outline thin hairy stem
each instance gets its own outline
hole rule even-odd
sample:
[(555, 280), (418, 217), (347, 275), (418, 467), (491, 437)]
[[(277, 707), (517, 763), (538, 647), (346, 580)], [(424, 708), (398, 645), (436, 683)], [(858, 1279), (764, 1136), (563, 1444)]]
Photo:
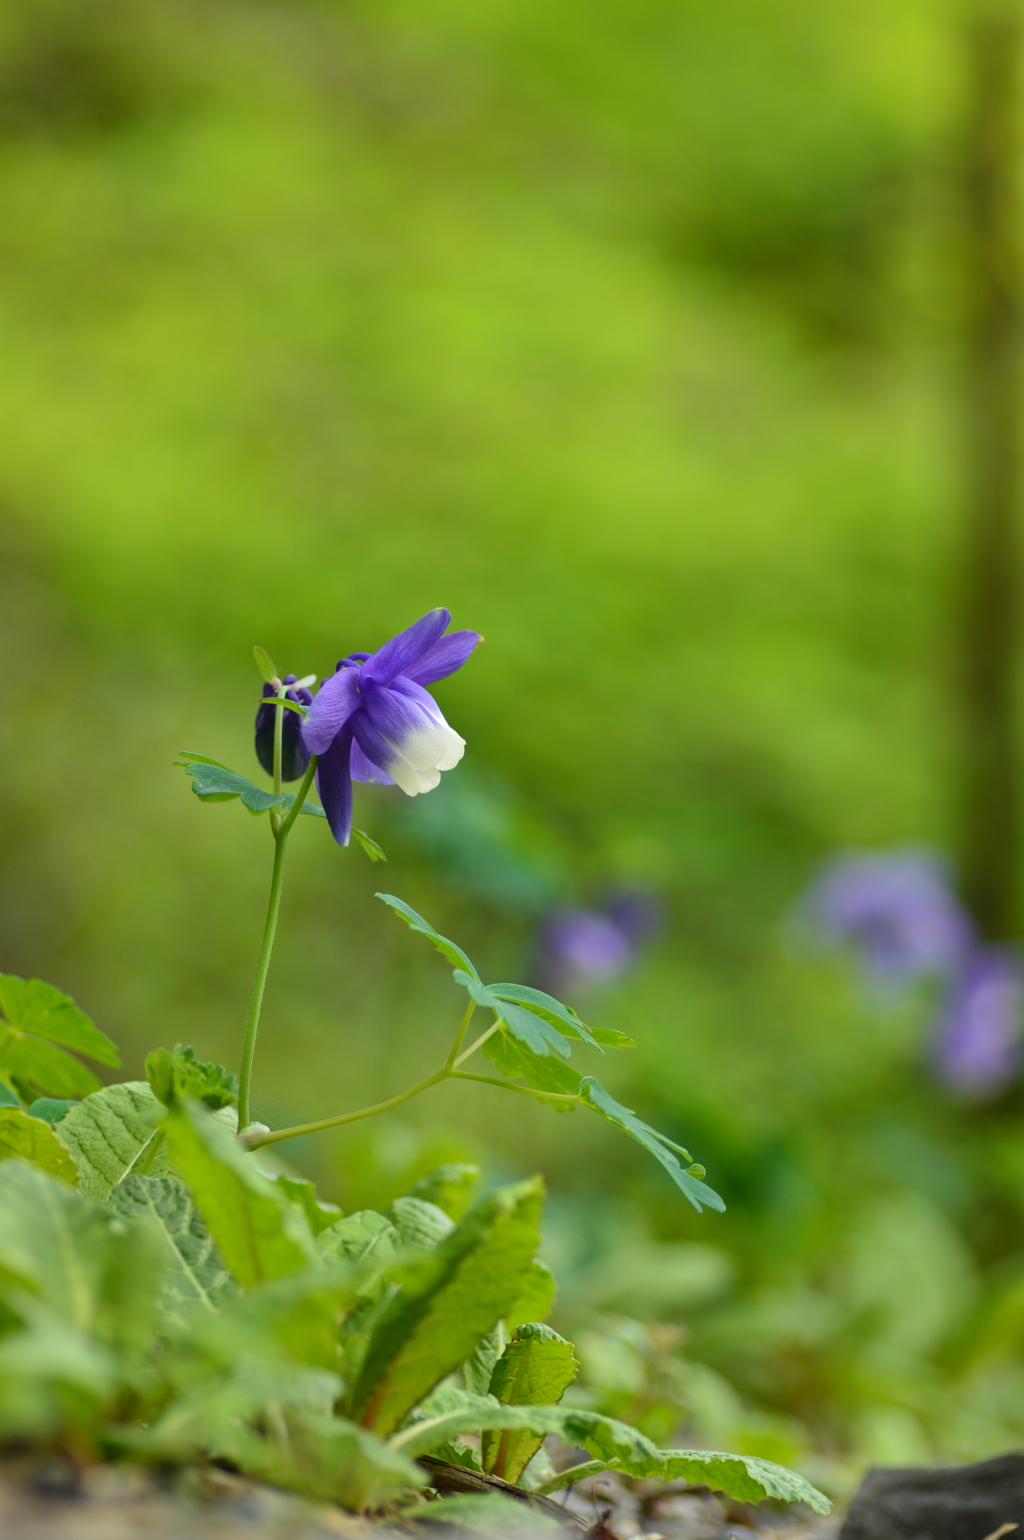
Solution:
[(471, 998), (462, 1019), (459, 1030), (446, 1062), (446, 1069), (451, 1070), (456, 1066), (458, 1052), (464, 1040), (471, 1019), (475, 1009), (475, 1003)]
[(247, 1148), (254, 1149), (290, 1138), (321, 1131), (363, 1119), (389, 1110), (407, 1101), (449, 1077), (451, 1071), (445, 1066), (432, 1075), (403, 1092), (382, 1102), (351, 1112), (283, 1129), (258, 1133), (245, 1141)]

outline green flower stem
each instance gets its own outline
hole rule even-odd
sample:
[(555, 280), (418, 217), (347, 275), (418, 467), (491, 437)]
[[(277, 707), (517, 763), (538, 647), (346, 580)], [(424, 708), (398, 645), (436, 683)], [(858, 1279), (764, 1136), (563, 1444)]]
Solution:
[(295, 802), (281, 824), (277, 836), (286, 838), (299, 814), (311, 788), (316, 771), (318, 760), (318, 756), (312, 756), (306, 771), (296, 793)]
[(475, 1003), (471, 998), (465, 1012), (457, 1035), (446, 1063), (446, 1068), (450, 1071), (454, 1069), (458, 1061), (457, 1056), (468, 1029), (469, 1024), (475, 1009)]
[(530, 1096), (543, 1101), (559, 1102), (582, 1103), (584, 1098), (574, 1093), (558, 1093), (546, 1092), (525, 1086), (521, 1086), (504, 1079), (453, 1070), (450, 1077), (491, 1085)]
[(385, 1112), (407, 1101), (449, 1077), (448, 1067), (443, 1067), (432, 1075), (403, 1092), (382, 1102), (351, 1112), (275, 1131), (260, 1132), (245, 1140), (246, 1147), (253, 1150), (282, 1140), (339, 1126)]

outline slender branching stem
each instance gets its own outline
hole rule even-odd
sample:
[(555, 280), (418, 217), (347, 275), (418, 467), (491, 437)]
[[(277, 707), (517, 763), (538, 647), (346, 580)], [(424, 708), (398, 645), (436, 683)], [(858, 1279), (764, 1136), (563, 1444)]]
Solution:
[(321, 1131), (363, 1119), (389, 1110), (402, 1104), (449, 1077), (448, 1067), (443, 1067), (432, 1075), (401, 1093), (382, 1102), (351, 1112), (279, 1130), (256, 1133), (245, 1139), (246, 1148), (254, 1149), (290, 1138)]
[(239, 1081), (239, 1128), (244, 1130), (250, 1121), (250, 1090), (257, 1033), (265, 988), (275, 937), (282, 895), (284, 868), (287, 845), (287, 834), (283, 827), (274, 833), (275, 849), (267, 913), (247, 1017)]
[(573, 1093), (556, 1093), (539, 1090), (526, 1086), (521, 1086), (504, 1079), (453, 1070), (450, 1077), (494, 1086), (534, 1097), (539, 1100), (551, 1102), (582, 1103), (585, 1098)]
[(501, 1028), (503, 1024), (500, 1020), (496, 1020), (493, 1025), (477, 1038), (471, 1046), (460, 1054), (452, 1063), (455, 1069), (467, 1059)]
[(450, 1071), (454, 1068), (457, 1062), (457, 1056), (465, 1037), (471, 1019), (475, 1009), (475, 1002), (470, 999), (455, 1040), (446, 1062), (446, 1068)]
[(278, 832), (279, 837), (286, 838), (299, 814), (311, 788), (315, 775), (318, 762), (318, 756), (312, 756), (306, 771), (295, 795), (295, 801), (281, 824)]

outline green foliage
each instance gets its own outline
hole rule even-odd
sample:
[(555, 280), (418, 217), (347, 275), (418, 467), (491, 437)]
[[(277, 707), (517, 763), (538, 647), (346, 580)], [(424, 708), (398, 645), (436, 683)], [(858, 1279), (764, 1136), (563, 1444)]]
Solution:
[(77, 1100), (48, 1098), (39, 1098), (29, 1105), (28, 1111), (31, 1116), (42, 1119), (51, 1124), (58, 1124), (71, 1108), (77, 1104)]
[(320, 1200), (316, 1193), (315, 1184), (311, 1181), (280, 1173), (273, 1177), (290, 1201), (298, 1204), (304, 1213), (312, 1234), (315, 1238), (336, 1223), (342, 1216), (338, 1206)]
[(48, 1121), (14, 1108), (0, 1108), (0, 1160), (20, 1157), (74, 1187), (78, 1185), (78, 1169)]
[(450, 1163), (441, 1166), (413, 1186), (406, 1196), (434, 1204), (457, 1223), (468, 1208), (473, 1189), (479, 1181), (481, 1172), (479, 1167), (466, 1163)]
[(586, 1077), (580, 1083), (580, 1088), (589, 1105), (603, 1117), (625, 1131), (653, 1155), (666, 1170), (696, 1210), (700, 1212), (703, 1204), (722, 1213), (725, 1207), (723, 1200), (701, 1180), (682, 1168), (676, 1156), (676, 1150), (689, 1163), (691, 1158), (683, 1148), (652, 1129), (631, 1111), (614, 1100), (594, 1078)]
[(147, 1080), (155, 1096), (166, 1108), (183, 1098), (190, 1097), (202, 1102), (212, 1110), (237, 1104), (238, 1090), (237, 1076), (228, 1073), (221, 1065), (199, 1061), (192, 1047), (179, 1044), (172, 1050), (155, 1049), (147, 1057), (145, 1066)]
[(448, 1237), (455, 1228), (455, 1223), (444, 1210), (433, 1203), (411, 1196), (399, 1197), (392, 1206), (392, 1212), (402, 1245), (406, 1247), (432, 1248)]
[[(514, 1333), (492, 1373), (488, 1392), (500, 1403), (506, 1405), (554, 1405), (561, 1401), (565, 1391), (575, 1378), (579, 1368), (572, 1345), (548, 1327), (534, 1323), (521, 1325)], [(496, 1434), (490, 1430), (484, 1433), (481, 1449), (483, 1469), (513, 1483), (517, 1482), (544, 1439), (525, 1431), (508, 1429)]]
[(0, 974), (0, 1078), (15, 1083), (30, 1101), (39, 1096), (60, 1098), (86, 1095), (100, 1086), (96, 1077), (63, 1049), (71, 1048), (112, 1067), (121, 1065), (116, 1047), (68, 997), (53, 986), (36, 979), (26, 980), (13, 975)]
[(171, 1320), (180, 1321), (190, 1306), (197, 1305), (214, 1312), (237, 1290), (184, 1183), (175, 1177), (129, 1175), (113, 1188), (107, 1201), (110, 1211), (125, 1218), (148, 1220), (164, 1239), (168, 1264), (163, 1281), (162, 1307)]
[(169, 1171), (160, 1123), (164, 1111), (147, 1082), (124, 1082), (96, 1091), (71, 1108), (55, 1127), (56, 1135), (78, 1165), (81, 1191), (103, 1202), (122, 1179), (134, 1170), (159, 1176)]
[(432, 943), (437, 951), (458, 969), (463, 969), (477, 985), (482, 983), (474, 965), (458, 945), (436, 931), (433, 926), (406, 903), (393, 895), (378, 892), (374, 894), (397, 915), (407, 923), (412, 930), (426, 936)]

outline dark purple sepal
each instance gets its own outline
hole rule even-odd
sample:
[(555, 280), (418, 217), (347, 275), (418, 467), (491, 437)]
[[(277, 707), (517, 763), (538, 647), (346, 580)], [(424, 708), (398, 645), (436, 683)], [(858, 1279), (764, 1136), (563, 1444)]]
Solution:
[[(255, 749), (260, 765), (269, 776), (273, 776), (275, 719), (279, 708), (284, 711), (282, 739), (282, 781), (287, 782), (301, 778), (309, 765), (310, 753), (301, 739), (302, 718), (296, 712), (272, 706), (265, 698), (274, 696), (275, 690), (268, 683), (264, 688), (264, 702), (258, 709), (255, 728)], [(286, 697), (290, 700), (311, 699), (310, 692), (304, 690), (297, 692), (289, 690)]]

